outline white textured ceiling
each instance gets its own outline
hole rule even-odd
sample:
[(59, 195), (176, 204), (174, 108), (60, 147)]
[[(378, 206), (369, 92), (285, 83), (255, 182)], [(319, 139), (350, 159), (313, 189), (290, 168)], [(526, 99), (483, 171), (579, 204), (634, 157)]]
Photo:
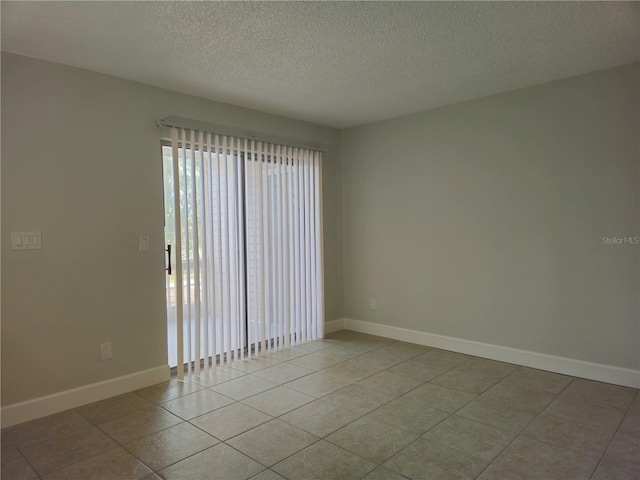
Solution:
[(156, 86), (281, 115), (340, 128), (362, 124), (640, 60), (640, 2), (194, 2), (1, 2), (2, 50), (92, 70)]

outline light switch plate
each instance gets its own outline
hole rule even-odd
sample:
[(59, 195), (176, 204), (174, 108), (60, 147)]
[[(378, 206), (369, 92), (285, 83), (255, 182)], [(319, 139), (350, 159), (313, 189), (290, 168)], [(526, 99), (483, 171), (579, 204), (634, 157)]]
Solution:
[(139, 237), (139, 251), (148, 251), (150, 247), (150, 237), (147, 235), (143, 235)]
[(12, 250), (40, 249), (42, 248), (42, 244), (41, 231), (25, 231), (21, 232), (11, 232), (11, 240)]

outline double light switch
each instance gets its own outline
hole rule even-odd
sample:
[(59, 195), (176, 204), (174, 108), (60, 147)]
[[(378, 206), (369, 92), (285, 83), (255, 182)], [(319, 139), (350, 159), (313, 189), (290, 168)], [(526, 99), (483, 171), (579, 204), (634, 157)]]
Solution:
[(38, 249), (42, 249), (41, 231), (31, 231), (29, 232), (11, 232), (11, 238), (12, 250)]

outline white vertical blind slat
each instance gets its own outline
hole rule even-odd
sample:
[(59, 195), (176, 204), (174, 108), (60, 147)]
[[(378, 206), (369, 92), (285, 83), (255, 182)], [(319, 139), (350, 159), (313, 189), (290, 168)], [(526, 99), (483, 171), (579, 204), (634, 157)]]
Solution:
[(277, 151), (276, 173), (277, 187), (277, 231), (278, 237), (277, 241), (278, 249), (277, 259), (278, 287), (278, 341), (281, 349), (284, 345), (284, 338), (285, 334), (284, 323), (284, 294), (283, 290), (284, 264), (283, 239), (283, 213), (282, 158), (282, 146), (278, 144)]
[(209, 153), (208, 157), (209, 173), (208, 177), (209, 187), (209, 195), (207, 195), (211, 213), (210, 218), (210, 236), (208, 237), (209, 251), (209, 261), (211, 277), (209, 292), (211, 300), (211, 347), (212, 365), (216, 366), (217, 354), (218, 350), (217, 345), (217, 329), (216, 286), (217, 288), (215, 261), (216, 256), (215, 241), (215, 227), (217, 204), (214, 209), (214, 188), (215, 182), (214, 178), (215, 172), (215, 162), (216, 158), (214, 150), (214, 139), (212, 133), (209, 136)]
[(317, 241), (315, 253), (316, 257), (316, 287), (315, 291), (318, 325), (317, 337), (324, 338), (325, 332), (324, 305), (324, 269), (323, 246), (323, 208), (322, 185), (322, 171), (323, 165), (321, 152), (315, 152), (314, 155), (316, 160), (314, 169), (316, 174), (315, 190), (316, 200), (315, 216), (316, 224), (316, 237)]
[(290, 166), (291, 151), (290, 147), (285, 147), (285, 167), (283, 175), (284, 190), (283, 194), (284, 198), (283, 210), (284, 216), (283, 220), (284, 236), (284, 247), (283, 262), (284, 280), (283, 284), (284, 298), (285, 340), (285, 345), (289, 346), (291, 342), (291, 291), (291, 243), (292, 228), (291, 230), (290, 185)]
[(252, 200), (251, 204), (252, 228), (251, 233), (252, 243), (250, 253), (252, 256), (252, 264), (253, 270), (250, 277), (252, 281), (254, 295), (249, 304), (254, 312), (253, 316), (249, 317), (249, 328), (250, 332), (254, 332), (249, 343), (249, 348), (251, 348), (252, 340), (255, 348), (255, 355), (259, 355), (259, 349), (260, 331), (258, 327), (259, 317), (260, 293), (258, 289), (259, 262), (258, 253), (258, 247), (256, 243), (258, 223), (257, 218), (257, 172), (258, 172), (256, 143), (253, 139), (251, 142), (251, 156), (250, 160), (251, 174), (251, 184)]
[(215, 190), (216, 194), (217, 230), (217, 245), (215, 245), (215, 256), (217, 288), (215, 292), (217, 300), (217, 308), (215, 313), (217, 321), (215, 327), (218, 339), (218, 353), (221, 366), (224, 362), (224, 348), (225, 344), (224, 325), (224, 292), (222, 278), (223, 273), (222, 232), (222, 206), (221, 177), (222, 163), (220, 151), (219, 135), (214, 135), (215, 169), (216, 186)]
[(175, 277), (174, 277), (176, 301), (176, 335), (177, 343), (176, 347), (177, 353), (177, 376), (181, 381), (184, 377), (184, 370), (183, 365), (184, 361), (183, 316), (183, 295), (182, 278), (183, 274), (182, 263), (182, 243), (181, 226), (180, 185), (178, 180), (180, 176), (179, 169), (179, 153), (178, 132), (176, 128), (171, 128), (172, 155), (172, 171), (174, 180), (173, 189), (174, 200), (175, 238)]
[(310, 205), (310, 250), (309, 252), (311, 268), (310, 288), (311, 320), (312, 325), (311, 334), (311, 339), (317, 339), (317, 325), (318, 321), (317, 314), (317, 300), (315, 293), (317, 287), (316, 282), (316, 259), (315, 252), (317, 247), (316, 242), (316, 213), (315, 183), (314, 152), (310, 152), (309, 173), (310, 181), (309, 185)]
[(277, 252), (277, 229), (276, 200), (277, 193), (276, 164), (276, 145), (270, 144), (270, 160), (268, 164), (268, 187), (267, 197), (269, 216), (268, 227), (269, 225), (269, 243), (268, 250), (270, 253), (269, 261), (270, 283), (270, 318), (269, 341), (272, 347), (277, 347), (278, 327), (277, 322), (278, 310), (277, 287), (277, 262), (276, 258)]
[(182, 197), (183, 215), (184, 221), (182, 225), (183, 236), (186, 252), (186, 257), (182, 259), (185, 266), (184, 271), (186, 275), (181, 281), (184, 285), (186, 282), (186, 302), (187, 308), (186, 321), (184, 326), (187, 333), (186, 337), (187, 361), (187, 373), (191, 375), (191, 348), (192, 344), (191, 339), (191, 320), (192, 314), (191, 285), (190, 281), (191, 271), (189, 257), (191, 239), (190, 238), (188, 207), (189, 203), (188, 199), (189, 187), (187, 164), (188, 166), (187, 153), (187, 140), (184, 130), (182, 133), (182, 159), (183, 193)]
[(263, 217), (262, 230), (262, 242), (264, 246), (264, 257), (263, 261), (264, 281), (263, 285), (264, 291), (265, 315), (264, 319), (266, 335), (265, 340), (265, 351), (269, 351), (271, 346), (271, 311), (272, 307), (271, 296), (271, 289), (272, 283), (271, 278), (272, 272), (270, 267), (271, 261), (271, 253), (270, 236), (271, 232), (269, 222), (270, 215), (269, 204), (269, 194), (270, 190), (269, 185), (270, 149), (270, 144), (265, 144), (263, 153), (264, 157), (262, 162), (263, 166), (262, 175), (263, 188), (262, 193)]
[(231, 340), (231, 317), (232, 313), (231, 296), (230, 267), (231, 260), (230, 256), (230, 241), (229, 236), (230, 232), (229, 217), (229, 198), (228, 165), (229, 161), (228, 156), (228, 137), (223, 135), (222, 142), (222, 149), (223, 167), (222, 174), (224, 182), (224, 194), (222, 198), (222, 208), (224, 217), (223, 224), (224, 233), (223, 238), (223, 258), (224, 274), (222, 280), (222, 284), (225, 288), (224, 301), (225, 308), (223, 313), (224, 319), (225, 343), (225, 350), (227, 359), (227, 363), (230, 363), (232, 355)]
[(192, 359), (194, 363), (194, 371), (196, 375), (200, 375), (200, 360), (201, 356), (200, 352), (201, 316), (200, 281), (199, 233), (198, 196), (196, 177), (199, 169), (196, 157), (199, 157), (199, 151), (202, 147), (196, 141), (196, 134), (192, 130), (191, 135), (191, 191), (193, 235), (194, 280), (194, 292), (193, 296), (194, 300), (194, 355)]
[(244, 337), (243, 333), (244, 317), (243, 313), (244, 295), (244, 275), (239, 274), (245, 270), (242, 266), (244, 253), (243, 242), (244, 233), (242, 229), (242, 202), (240, 193), (242, 181), (241, 174), (241, 140), (236, 137), (235, 142), (234, 155), (232, 159), (232, 170), (233, 174), (232, 181), (233, 187), (234, 211), (233, 211), (235, 239), (234, 246), (235, 267), (234, 272), (236, 291), (235, 297), (236, 313), (234, 321), (236, 341), (235, 344), (235, 354), (236, 360), (244, 358)]
[(301, 341), (307, 342), (307, 333), (306, 296), (307, 292), (306, 279), (306, 259), (307, 255), (306, 248), (305, 230), (306, 218), (306, 204), (305, 206), (306, 196), (304, 191), (306, 170), (305, 160), (306, 156), (306, 152), (302, 151), (300, 157), (299, 182), (298, 188), (299, 194), (300, 225), (298, 234), (300, 239), (300, 287), (301, 293), (300, 306), (301, 328)]
[(245, 359), (246, 340), (247, 336), (246, 327), (246, 278), (244, 274), (246, 271), (245, 261), (246, 263), (246, 231), (245, 227), (246, 223), (245, 210), (245, 200), (246, 196), (244, 190), (246, 183), (246, 173), (244, 160), (247, 150), (247, 141), (245, 138), (242, 147), (239, 140), (238, 149), (237, 167), (239, 171), (237, 178), (238, 197), (237, 195), (238, 206), (237, 210), (238, 212), (237, 217), (240, 221), (238, 222), (239, 254), (240, 261), (237, 275), (239, 287), (239, 292), (238, 299), (240, 312), (238, 321), (239, 329), (240, 360)]
[(299, 186), (300, 166), (299, 149), (294, 148), (294, 169), (292, 173), (293, 195), (294, 201), (292, 207), (294, 219), (294, 303), (295, 335), (295, 343), (300, 343), (301, 339), (302, 325), (301, 298), (301, 289), (300, 284), (301, 280), (300, 273), (300, 259), (301, 255), (300, 248), (300, 203)]
[(215, 363), (215, 355), (211, 356), (211, 331), (209, 327), (211, 323), (211, 288), (210, 251), (209, 240), (212, 237), (210, 216), (212, 212), (210, 201), (210, 186), (209, 182), (211, 161), (210, 134), (204, 132), (201, 138), (202, 158), (201, 190), (202, 194), (203, 220), (203, 227), (204, 233), (202, 239), (203, 269), (202, 279), (203, 283), (203, 292), (204, 298), (203, 302), (204, 352), (204, 365), (205, 375), (209, 372), (210, 364), (208, 359), (212, 356)]
[(265, 250), (263, 238), (265, 237), (265, 229), (266, 223), (264, 217), (265, 206), (263, 192), (263, 181), (265, 166), (263, 147), (263, 143), (258, 141), (258, 156), (257, 161), (259, 166), (258, 179), (258, 191), (260, 218), (259, 224), (260, 228), (260, 234), (259, 249), (261, 286), (260, 309), (260, 323), (262, 332), (261, 341), (261, 348), (263, 352), (267, 350), (267, 338), (266, 301), (266, 293), (267, 289), (266, 280), (267, 276), (265, 273)]

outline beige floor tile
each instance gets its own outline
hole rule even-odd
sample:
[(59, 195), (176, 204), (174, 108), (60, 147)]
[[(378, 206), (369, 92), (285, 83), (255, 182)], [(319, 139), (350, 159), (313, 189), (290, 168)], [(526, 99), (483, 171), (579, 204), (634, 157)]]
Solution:
[(342, 343), (334, 347), (336, 351), (348, 352), (354, 356), (357, 356), (374, 350), (381, 347), (379, 345), (363, 342), (351, 341)]
[(423, 434), (442, 421), (449, 416), (449, 414), (437, 409), (427, 407), (409, 397), (400, 397), (370, 413), (368, 417), (386, 424), (419, 434)]
[(343, 350), (338, 350), (336, 346), (331, 348), (308, 354), (289, 361), (289, 363), (305, 368), (316, 371), (327, 367), (348, 359), (356, 355), (355, 353)]
[(514, 386), (545, 393), (559, 394), (573, 379), (572, 377), (524, 367), (520, 367), (508, 375), (499, 385), (506, 386)]
[(226, 365), (218, 365), (209, 369), (207, 372), (201, 371), (200, 375), (191, 374), (190, 376), (185, 375), (185, 380), (202, 386), (207, 388), (237, 378), (244, 376), (247, 372), (242, 371), (239, 367), (242, 363), (242, 361), (232, 362), (232, 366)]
[(327, 441), (377, 464), (382, 464), (417, 438), (419, 434), (381, 423), (369, 417), (364, 417), (327, 436)]
[(288, 479), (303, 480), (326, 480), (330, 479), (351, 480), (358, 480), (376, 468), (375, 464), (323, 440), (322, 440), (304, 449), (272, 467), (273, 470)]
[(275, 387), (277, 386), (277, 384), (263, 379), (252, 374), (249, 374), (242, 377), (238, 378), (210, 387), (211, 390), (236, 400), (240, 400), (257, 394)]
[(334, 332), (328, 335), (326, 339), (332, 340), (339, 339), (348, 343), (354, 343), (374, 346), (375, 348), (379, 348), (383, 346), (394, 342), (394, 340), (378, 336), (345, 330), (338, 332)]
[(325, 338), (315, 340), (318, 342), (329, 347), (339, 345), (343, 342), (333, 338), (330, 338), (325, 335)]
[(319, 437), (323, 437), (335, 431), (360, 417), (358, 413), (321, 400), (317, 400), (290, 412), (280, 417), (280, 419)]
[(358, 382), (359, 385), (394, 395), (399, 396), (412, 390), (420, 386), (424, 383), (423, 381), (386, 371), (384, 371), (379, 373)]
[(489, 389), (500, 381), (503, 377), (496, 375), (487, 375), (466, 370), (461, 367), (457, 367), (446, 372), (430, 381), (430, 383), (454, 390), (457, 390), (478, 395)]
[(407, 477), (403, 476), (384, 467), (380, 467), (371, 472), (361, 480), (407, 480)]
[(233, 438), (226, 443), (264, 465), (269, 467), (317, 441), (319, 438), (280, 420), (275, 419)]
[(434, 349), (413, 358), (416, 360), (427, 362), (436, 365), (452, 368), (462, 364), (474, 357), (458, 353), (442, 350)]
[(91, 422), (96, 425), (150, 406), (154, 404), (134, 393), (128, 393), (123, 395), (118, 396), (84, 406), (77, 409), (78, 413)]
[(376, 349), (353, 358), (349, 360), (356, 365), (365, 365), (372, 368), (376, 368), (378, 372), (389, 368), (402, 362), (405, 359), (397, 359), (388, 354), (383, 353), (380, 349)]
[(233, 400), (218, 393), (207, 389), (177, 398), (168, 402), (161, 404), (162, 407), (174, 414), (186, 420), (188, 420), (225, 406), (233, 402)]
[(477, 397), (476, 395), (443, 387), (429, 383), (427, 383), (407, 393), (405, 396), (427, 407), (435, 408), (447, 412), (452, 413), (458, 410)]
[(43, 475), (54, 471), (104, 452), (117, 446), (115, 442), (96, 427), (90, 426), (84, 429), (67, 434), (62, 434), (55, 438), (23, 448), (22, 453), (38, 474)]
[(485, 461), (490, 462), (501, 453), (516, 436), (517, 434), (485, 425), (455, 415), (450, 417), (425, 434), (423, 438), (457, 450)]
[(240, 434), (273, 419), (271, 416), (241, 403), (237, 402), (191, 420), (192, 424), (223, 441)]
[(592, 480), (636, 480), (640, 478), (640, 468), (636, 467), (631, 467), (614, 462), (605, 460), (603, 460), (599, 465), (591, 479)]
[(70, 434), (80, 430), (85, 430), (91, 426), (90, 422), (80, 415), (75, 411), (70, 410), (13, 426), (6, 429), (2, 432), (15, 444), (16, 448), (22, 448), (37, 443), (53, 439), (63, 434)]
[(152, 473), (149, 469), (121, 447), (117, 447), (104, 453), (72, 465), (43, 477), (43, 480), (113, 480), (117, 479), (138, 480)]
[(219, 443), (217, 439), (188, 423), (182, 423), (177, 425), (147, 436), (139, 440), (125, 445), (125, 448), (153, 470), (156, 471)]
[(9, 446), (14, 447), (15, 445), (14, 444), (9, 437), (4, 429), (0, 431), (0, 448), (3, 448)]
[(291, 346), (287, 347), (284, 347), (270, 353), (269, 352), (269, 357), (274, 360), (283, 362), (298, 358), (309, 354), (308, 350), (301, 349), (295, 346)]
[(634, 436), (640, 439), (640, 394), (638, 394), (632, 405), (627, 412), (624, 418), (622, 423), (619, 428), (619, 433), (623, 433)]
[(251, 478), (250, 480), (286, 480), (285, 478), (279, 475), (271, 470), (264, 470), (264, 471), (257, 475)]
[(12, 445), (4, 445), (1, 450), (0, 467), (0, 478), (7, 480), (31, 480), (39, 477), (38, 476), (21, 453)]
[(477, 398), (458, 411), (456, 414), (462, 417), (504, 430), (519, 433), (535, 418), (537, 414), (526, 410), (520, 409), (509, 403), (488, 398)]
[(325, 340), (338, 340), (341, 342), (346, 342), (355, 340), (360, 338), (369, 336), (368, 334), (364, 334), (359, 332), (357, 332), (350, 330), (341, 330), (325, 334)]
[(386, 370), (392, 373), (403, 375), (423, 381), (428, 381), (440, 375), (450, 369), (450, 367), (443, 366), (432, 364), (427, 362), (410, 359), (394, 366)]
[(188, 380), (182, 381), (173, 378), (172, 380), (155, 385), (136, 391), (137, 394), (146, 399), (155, 403), (162, 403), (203, 389), (204, 387)]
[(627, 467), (636, 471), (640, 471), (640, 437), (617, 433), (609, 446), (604, 457), (604, 461)]
[(241, 402), (247, 405), (270, 415), (276, 417), (302, 406), (316, 399), (313, 397), (282, 386), (280, 386), (245, 399)]
[(635, 397), (637, 390), (629, 388), (581, 379), (575, 379), (566, 389), (563, 394), (579, 396), (608, 405), (619, 408), (627, 409), (631, 404)]
[(101, 424), (97, 426), (119, 443), (124, 444), (130, 443), (143, 437), (170, 427), (182, 422), (180, 418), (157, 406), (152, 406), (129, 414)]
[(456, 370), (470, 372), (487, 376), (503, 378), (515, 371), (518, 367), (514, 365), (496, 361), (477, 357), (473, 357), (468, 361), (458, 367)]
[(564, 392), (549, 405), (544, 412), (573, 421), (576, 425), (580, 425), (602, 431), (614, 431), (620, 424), (626, 413), (626, 409), (617, 408), (611, 405), (608, 405), (579, 396), (571, 395), (565, 395)]
[(323, 370), (324, 373), (339, 377), (351, 382), (355, 382), (380, 372), (384, 369), (372, 364), (363, 363), (362, 361), (356, 361), (359, 356), (331, 366)]
[(551, 393), (540, 392), (515, 386), (507, 386), (499, 383), (482, 394), (482, 397), (494, 399), (498, 401), (511, 403), (519, 408), (535, 413), (539, 413), (555, 399), (556, 395)]
[(321, 397), (340, 389), (352, 383), (343, 378), (329, 375), (321, 371), (311, 374), (287, 383), (284, 385), (288, 388), (316, 397)]
[(393, 471), (412, 479), (444, 480), (467, 479), (474, 478), (486, 467), (487, 463), (479, 459), (445, 446), (430, 441), (423, 437), (414, 442), (384, 464), (383, 466)]
[(503, 453), (479, 478), (480, 480), (532, 479), (548, 480), (552, 479), (573, 480), (589, 480), (598, 463), (598, 459), (590, 456), (567, 450), (529, 439), (521, 437), (513, 442)]
[(257, 357), (253, 356), (250, 360), (246, 358), (233, 364), (233, 368), (237, 370), (241, 371), (245, 373), (254, 373), (269, 367), (277, 365), (283, 362), (274, 358), (270, 358), (268, 354), (262, 354)]
[(318, 339), (310, 341), (294, 344), (295, 348), (311, 353), (329, 348), (335, 346), (335, 342), (329, 339), (325, 341), (324, 339)]
[(522, 436), (570, 450), (591, 455), (602, 456), (612, 438), (615, 431), (615, 426), (603, 429), (594, 429), (590, 421), (578, 422), (568, 417), (555, 415), (548, 410), (537, 417), (524, 431)]
[(223, 480), (245, 480), (254, 476), (266, 468), (250, 458), (225, 444), (220, 443), (160, 471), (160, 476), (166, 480), (186, 480), (190, 479)]
[(387, 403), (396, 397), (394, 394), (371, 389), (358, 384), (353, 384), (330, 394), (321, 399), (332, 404), (349, 409), (361, 415), (366, 414)]
[(257, 371), (255, 374), (258, 377), (271, 382), (279, 384), (283, 384), (304, 376), (311, 374), (314, 371), (289, 363), (283, 363)]
[(385, 355), (400, 361), (404, 361), (417, 356), (431, 350), (431, 348), (415, 344), (398, 341), (382, 347), (376, 350), (377, 353)]

